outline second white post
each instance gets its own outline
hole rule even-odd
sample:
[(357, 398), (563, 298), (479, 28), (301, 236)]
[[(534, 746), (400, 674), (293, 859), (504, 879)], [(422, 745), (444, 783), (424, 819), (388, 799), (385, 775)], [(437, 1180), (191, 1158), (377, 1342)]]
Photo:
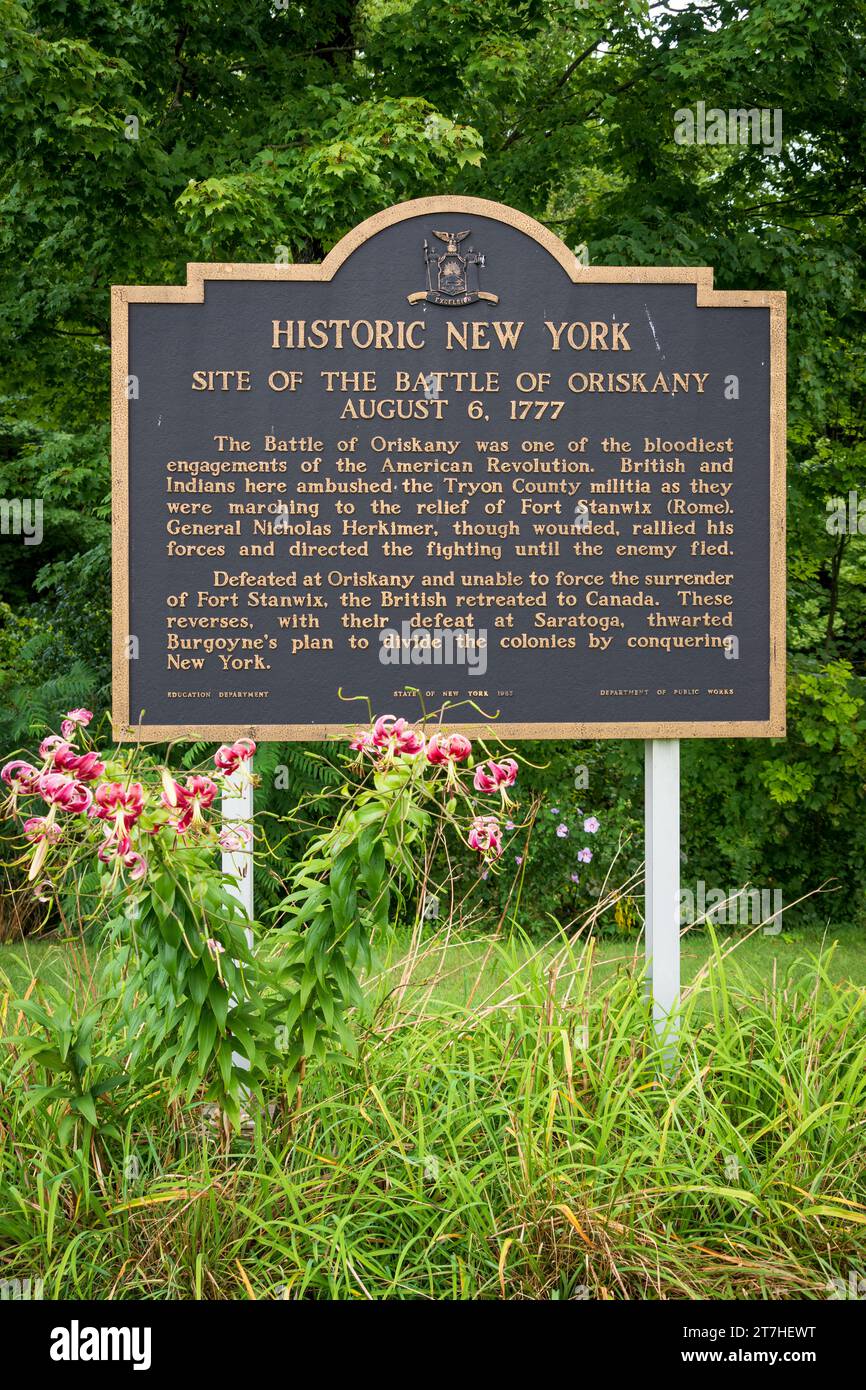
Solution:
[(645, 943), (648, 978), (652, 999), (654, 1025), (658, 1033), (663, 1032), (678, 1008), (680, 993), (680, 811), (679, 740), (646, 740), (645, 745), (645, 846), (646, 862), (645, 885)]

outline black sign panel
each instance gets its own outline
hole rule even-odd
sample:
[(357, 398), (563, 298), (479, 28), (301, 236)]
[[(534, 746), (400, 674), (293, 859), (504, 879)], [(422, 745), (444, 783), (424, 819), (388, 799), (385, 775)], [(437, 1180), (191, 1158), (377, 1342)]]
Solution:
[(489, 720), (510, 737), (648, 737), (778, 735), (784, 732), (784, 294), (713, 291), (711, 270), (589, 267), (537, 223), (510, 209), (480, 200), (441, 197), (390, 208), (346, 236), (321, 266), (190, 265), (188, 286), (114, 289), (114, 716), (117, 735), (312, 738), (343, 730), (359, 711), (345, 696), (368, 695), (375, 711), (418, 715), (418, 688), (428, 709), (457, 705), (452, 724), (477, 731)]

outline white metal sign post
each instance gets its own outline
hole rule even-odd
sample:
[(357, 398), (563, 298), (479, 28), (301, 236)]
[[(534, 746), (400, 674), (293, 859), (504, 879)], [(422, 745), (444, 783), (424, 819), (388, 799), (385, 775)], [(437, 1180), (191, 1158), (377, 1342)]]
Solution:
[[(230, 877), (229, 891), (242, 906), (247, 920), (251, 925), (254, 916), (253, 829), (253, 757), (242, 763), (237, 772), (227, 781), (221, 802), (222, 830), (230, 836), (234, 833), (240, 842), (239, 847), (222, 849), (222, 872)], [(248, 1060), (234, 1053), (234, 1061), (245, 1070), (249, 1067)], [(249, 924), (245, 929), (249, 947), (253, 946), (253, 927)]]
[(645, 741), (645, 941), (647, 969), (656, 1032), (660, 1034), (670, 1027), (672, 1039), (675, 1034), (680, 991), (680, 934), (679, 911), (680, 885), (680, 822), (679, 741), (675, 739)]
[[(227, 782), (221, 805), (222, 827), (228, 833), (235, 832), (241, 842), (240, 847), (224, 849), (222, 853), (222, 871), (233, 879), (230, 892), (241, 904), (250, 922), (254, 917), (253, 854), (253, 758), (248, 758)], [(252, 947), (252, 929), (247, 928), (247, 937)]]

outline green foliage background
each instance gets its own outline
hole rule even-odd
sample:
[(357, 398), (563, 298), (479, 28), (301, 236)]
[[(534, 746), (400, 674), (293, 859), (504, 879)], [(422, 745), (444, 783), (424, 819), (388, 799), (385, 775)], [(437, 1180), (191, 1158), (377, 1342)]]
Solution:
[[(692, 742), (684, 747), (684, 880), (782, 887), (787, 903), (831, 879), (839, 891), (809, 900), (800, 916), (863, 920), (866, 830), (861, 808), (866, 774), (864, 537), (827, 531), (827, 499), (866, 488), (864, 309), (864, 190), (866, 85), (865, 0), (717, 0), (677, 7), (620, 0), (319, 0), (313, 5), (203, 0), (119, 4), (103, 0), (0, 0), (4, 42), (0, 88), (0, 496), (43, 498), (45, 539), (39, 547), (0, 537), (0, 743), (9, 750), (60, 708), (82, 703), (103, 711), (109, 703), (109, 288), (112, 283), (183, 283), (188, 260), (318, 260), (352, 225), (393, 202), (436, 192), (488, 196), (531, 213), (598, 264), (713, 265), (719, 288), (785, 288), (789, 296), (789, 736), (787, 741)], [(524, 746), (535, 764), (524, 784), (576, 828), (578, 807), (603, 821), (578, 891), (570, 880), (576, 841), (537, 841), (524, 866), (524, 900), (540, 924), (548, 912), (569, 915), (600, 880), (622, 833), (624, 869), (640, 863), (640, 747), (635, 743)], [(674, 113), (699, 101), (725, 109), (758, 106), (782, 112), (784, 149), (675, 144)], [(291, 790), (269, 785), (266, 809), (286, 811), (299, 794), (326, 789), (328, 775), (296, 748), (268, 750), (263, 768), (290, 767)], [(573, 786), (578, 765), (588, 767), (588, 788)]]

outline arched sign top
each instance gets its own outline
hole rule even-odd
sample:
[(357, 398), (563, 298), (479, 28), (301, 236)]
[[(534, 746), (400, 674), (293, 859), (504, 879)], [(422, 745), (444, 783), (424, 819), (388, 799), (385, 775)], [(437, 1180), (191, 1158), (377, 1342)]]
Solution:
[(578, 262), (573, 252), (553, 233), (532, 217), (506, 205), (480, 198), (446, 195), (411, 200), (392, 206), (370, 217), (346, 234), (327, 255), (321, 264), (322, 278), (329, 278), (358, 247), (387, 227), (409, 219), (434, 217), (439, 214), (452, 214), (469, 217), (481, 217), (504, 223), (531, 238), (546, 250), (574, 280)]

